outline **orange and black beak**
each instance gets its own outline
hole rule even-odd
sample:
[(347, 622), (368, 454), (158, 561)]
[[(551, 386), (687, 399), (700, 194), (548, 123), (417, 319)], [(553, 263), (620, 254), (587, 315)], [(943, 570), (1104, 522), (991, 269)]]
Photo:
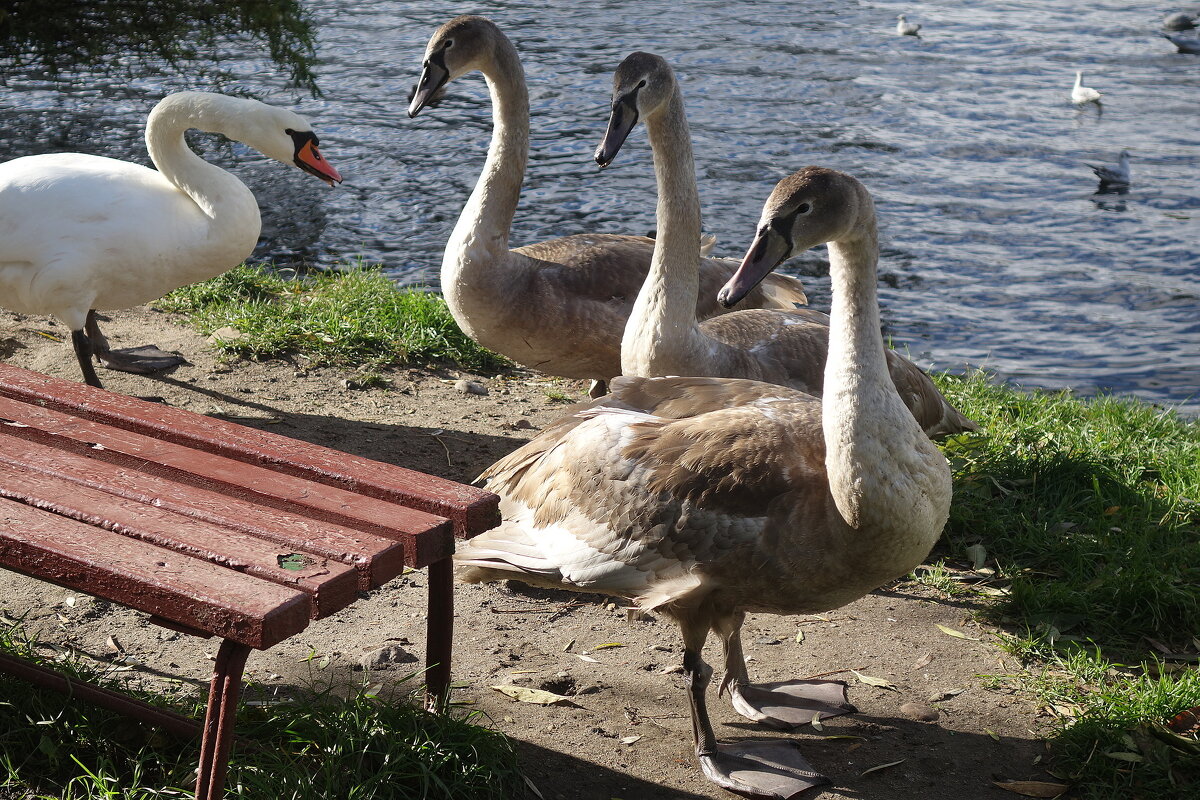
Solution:
[(318, 139), (313, 132), (290, 132), (295, 145), (294, 163), (302, 170), (319, 178), (327, 183), (331, 187), (341, 182), (342, 178), (336, 169), (324, 159), (318, 148)]

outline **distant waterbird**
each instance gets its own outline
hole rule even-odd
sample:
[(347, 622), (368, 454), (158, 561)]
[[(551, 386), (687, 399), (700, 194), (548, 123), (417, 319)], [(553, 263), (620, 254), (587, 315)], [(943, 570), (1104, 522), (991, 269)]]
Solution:
[(1169, 41), (1176, 46), (1177, 52), (1187, 54), (1200, 54), (1200, 37), (1181, 35), (1175, 35), (1167, 33), (1160, 33), (1161, 36)]
[(896, 35), (918, 36), (922, 25), (908, 22), (904, 13), (897, 16)]
[(1099, 192), (1103, 193), (1110, 192), (1122, 192), (1128, 189), (1131, 183), (1130, 172), (1130, 155), (1128, 151), (1122, 150), (1118, 158), (1117, 166), (1092, 164), (1087, 164), (1093, 171), (1099, 180)]
[(1083, 86), (1082, 81), (1082, 72), (1077, 70), (1075, 82), (1070, 94), (1071, 100), (1074, 104), (1080, 105), (1085, 104), (1090, 102), (1099, 103), (1102, 95), (1099, 91), (1093, 88)]
[(1177, 12), (1167, 16), (1163, 21), (1162, 28), (1169, 31), (1181, 31), (1193, 29), (1197, 27), (1197, 22), (1192, 16), (1184, 12)]

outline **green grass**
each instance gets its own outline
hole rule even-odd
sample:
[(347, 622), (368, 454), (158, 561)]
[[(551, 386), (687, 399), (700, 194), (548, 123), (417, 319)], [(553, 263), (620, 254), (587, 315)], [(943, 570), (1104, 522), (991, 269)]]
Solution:
[(465, 369), (491, 371), (511, 366), (504, 358), (484, 349), (461, 332), (440, 296), (423, 290), (399, 288), (377, 268), (360, 265), (341, 271), (321, 272), (289, 278), (269, 270), (242, 265), (210, 280), (178, 289), (155, 304), (161, 310), (186, 314), (190, 323), (206, 335), (231, 326), (239, 335), (215, 343), (218, 348), (232, 354), (258, 359), (300, 355), (311, 360), (311, 364), (374, 369), (396, 365), (452, 364)]
[(1200, 423), (1143, 403), (1107, 397), (1081, 401), (1065, 393), (1025, 393), (991, 385), (979, 376), (965, 381), (944, 380), (942, 384), (961, 410), (983, 423), (984, 433), (957, 437), (944, 447), (955, 473), (955, 494), (946, 536), (951, 551), (960, 552), (972, 543), (981, 543), (1011, 586), (1011, 596), (994, 608), (993, 620), (1016, 619), (1034, 628), (1098, 642), (1109, 648), (1140, 648), (1146, 635), (1181, 648), (1200, 633)]
[[(1008, 592), (983, 600), (984, 616), (1012, 633), (1007, 645), (1030, 670), (1010, 681), (1035, 695), (1060, 721), (1053, 739), (1054, 772), (1073, 786), (1072, 796), (1093, 800), (1195, 798), (1200, 774), (1200, 745), (1195, 736), (1173, 736), (1161, 726), (1176, 713), (1200, 704), (1200, 675), (1195, 668), (1200, 638), (1200, 424), (1148, 404), (1109, 397), (1080, 400), (1067, 393), (1017, 391), (989, 384), (981, 375), (964, 379), (938, 375), (938, 384), (960, 410), (980, 422), (983, 431), (949, 440), (944, 447), (955, 474), (955, 494), (943, 547), (960, 562), (968, 546), (981, 545), (995, 565), (996, 582)], [(916, 577), (936, 589), (950, 582), (945, 567), (937, 566)]]
[[(471, 723), (475, 716), (454, 711), (432, 715), (413, 705), (403, 683), (388, 693), (362, 687), (346, 698), (327, 689), (295, 691), (295, 701), (259, 707), (244, 706), (239, 710), (238, 735), (226, 785), (226, 797), (320, 800), (337, 797), (349, 800), (502, 800), (523, 796), (523, 784), (510, 743), (500, 733)], [(0, 788), (18, 789), (27, 800), (139, 800), (191, 796), (199, 742), (178, 740), (116, 714), (0, 675)], [(171, 698), (121, 686), (121, 690), (193, 716), (201, 714), (203, 704), (193, 695)], [(44, 661), (18, 628), (0, 629), (0, 651)], [(79, 659), (67, 658), (55, 668), (94, 680), (100, 672)]]

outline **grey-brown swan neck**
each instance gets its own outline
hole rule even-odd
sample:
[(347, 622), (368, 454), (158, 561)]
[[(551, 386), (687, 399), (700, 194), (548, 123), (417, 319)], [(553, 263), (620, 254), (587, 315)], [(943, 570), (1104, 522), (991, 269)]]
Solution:
[(661, 375), (668, 366), (655, 366), (655, 350), (659, 348), (671, 353), (688, 352), (698, 346), (700, 338), (696, 328), (696, 309), (699, 290), (699, 249), (701, 216), (691, 140), (680, 92), (676, 86), (665, 109), (645, 120), (652, 150), (657, 184), (657, 235), (649, 271), (631, 313), (622, 344), (623, 374)]
[(873, 207), (864, 189), (860, 193), (860, 223), (853, 236), (829, 243), (832, 296), (828, 356), (825, 369), (822, 420), (829, 488), (837, 508), (850, 527), (873, 532), (884, 565), (896, 558), (922, 557), (941, 527), (939, 498), (948, 497), (949, 476), (939, 451), (932, 445), (901, 400), (890, 377), (881, 333), (877, 294), (877, 244)]
[[(482, 69), (489, 91), (493, 112), (493, 129), (482, 173), (463, 210), (448, 242), (447, 256), (461, 248), (472, 250), (481, 247), (492, 259), (507, 256), (510, 229), (517, 205), (527, 161), (529, 144), (529, 101), (523, 70), (516, 49), (508, 39), (501, 37), (497, 43), (492, 61)], [(472, 265), (486, 266), (484, 254), (472, 252), (460, 266), (465, 269)], [(443, 270), (451, 266), (447, 257)]]

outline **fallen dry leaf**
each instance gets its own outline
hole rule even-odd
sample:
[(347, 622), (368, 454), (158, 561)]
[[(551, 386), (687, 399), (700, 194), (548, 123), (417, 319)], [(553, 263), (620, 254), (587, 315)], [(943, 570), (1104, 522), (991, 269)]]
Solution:
[(591, 663), (601, 663), (599, 659), (596, 659), (588, 655), (584, 654), (574, 654), (578, 658), (583, 661)]
[(917, 670), (922, 669), (930, 664), (933, 659), (932, 652), (927, 652), (913, 664), (912, 669)]
[(580, 707), (568, 697), (543, 690), (513, 685), (497, 685), (489, 687), (494, 690), (521, 702), (547, 706), (552, 705)]
[(936, 627), (945, 634), (952, 637), (972, 641), (979, 641), (979, 639), (970, 636), (957, 630), (948, 627), (939, 623), (935, 623)]
[(987, 558), (986, 549), (980, 544), (974, 544), (965, 548), (965, 553), (972, 562), (972, 566), (974, 570), (978, 570), (985, 565)]
[(626, 645), (622, 643), (616, 642), (610, 642), (604, 643), (594, 646), (591, 650), (600, 650), (614, 648), (625, 647)]
[(850, 672), (854, 674), (859, 681), (866, 684), (894, 691), (899, 691), (895, 685), (884, 679), (879, 678), (863, 674), (851, 668)]
[(1069, 786), (1062, 784), (1038, 781), (992, 781), (993, 785), (1001, 789), (1028, 797), (1041, 798), (1056, 798), (1068, 790)]
[(905, 759), (900, 759), (900, 760), (878, 765), (867, 769), (860, 773), (860, 776), (864, 776), (868, 774), (886, 769), (904, 763)]

